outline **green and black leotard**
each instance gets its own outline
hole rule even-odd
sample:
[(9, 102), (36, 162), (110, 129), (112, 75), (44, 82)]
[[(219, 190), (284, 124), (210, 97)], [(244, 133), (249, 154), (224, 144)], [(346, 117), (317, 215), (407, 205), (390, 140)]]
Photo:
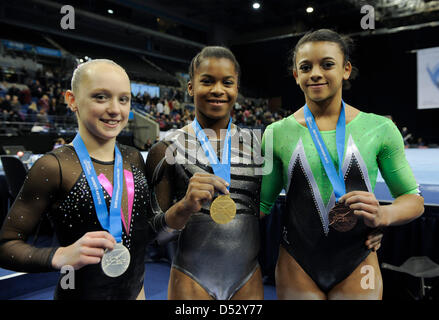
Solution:
[[(308, 130), (292, 115), (267, 127), (263, 137), (262, 148), (265, 157), (264, 174), (262, 182), (260, 210), (269, 215), (272, 205), (283, 188), (286, 192), (286, 206), (282, 218), (282, 235), (281, 244), (323, 291), (327, 292), (352, 273), (359, 264), (369, 255), (370, 251), (364, 244), (368, 235), (372, 230), (360, 220), (353, 229), (347, 232), (339, 232), (329, 226), (328, 213), (335, 203), (335, 195)], [(361, 112), (346, 125), (345, 149), (342, 167), (347, 192), (356, 191), (374, 192), (378, 171), (380, 171), (394, 198), (405, 194), (419, 194), (418, 185), (405, 157), (403, 141), (398, 129), (390, 119), (374, 114)], [(336, 168), (338, 168), (338, 159), (336, 147), (335, 130), (320, 132)]]

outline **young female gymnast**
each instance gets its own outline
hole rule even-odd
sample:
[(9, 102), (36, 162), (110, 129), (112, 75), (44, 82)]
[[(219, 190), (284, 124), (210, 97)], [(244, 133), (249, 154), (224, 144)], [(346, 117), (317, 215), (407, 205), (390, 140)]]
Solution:
[[(376, 252), (364, 245), (367, 237), (376, 228), (407, 223), (423, 213), (423, 199), (419, 194), (419, 189), (405, 156), (402, 138), (396, 126), (387, 118), (374, 114), (363, 112), (341, 100), (343, 82), (349, 79), (352, 69), (349, 53), (349, 41), (332, 30), (323, 29), (304, 35), (297, 44), (292, 57), (294, 78), (304, 93), (306, 104), (291, 116), (269, 126), (264, 133), (262, 146), (266, 161), (273, 161), (273, 169), (270, 174), (263, 176), (261, 195), (261, 211), (267, 215), (282, 187), (286, 190), (286, 210), (283, 214), (282, 237), (276, 271), (276, 289), (279, 299), (381, 299), (383, 286)], [(381, 206), (373, 193), (379, 169), (395, 199), (391, 205)], [(267, 150), (267, 138), (273, 139), (272, 150)], [(367, 245), (375, 246), (368, 240)]]
[[(73, 142), (53, 150), (42, 157), (32, 167), (16, 200), (11, 208), (0, 233), (0, 264), (3, 268), (27, 272), (44, 272), (56, 270), (68, 265), (74, 269), (74, 283), (63, 287), (61, 274), (55, 293), (55, 299), (129, 299), (144, 298), (143, 286), (145, 250), (150, 234), (148, 227), (149, 207), (148, 191), (143, 158), (136, 149), (116, 143), (116, 138), (128, 122), (131, 100), (130, 80), (122, 67), (110, 60), (100, 59), (90, 61), (78, 66), (72, 76), (72, 90), (67, 91), (66, 98), (71, 109), (77, 116), (79, 131)], [(27, 241), (42, 216), (47, 213), (61, 246), (42, 248), (37, 248)]]
[[(156, 144), (148, 154), (147, 167), (152, 201), (155, 213), (155, 231), (165, 228), (182, 229), (178, 241), (178, 247), (172, 265), (168, 290), (168, 299), (263, 299), (263, 289), (261, 273), (258, 263), (259, 241), (259, 200), (261, 175), (258, 171), (263, 163), (255, 160), (253, 151), (261, 148), (256, 137), (231, 123), (230, 113), (238, 95), (239, 65), (232, 53), (224, 47), (205, 47), (191, 62), (190, 69), (189, 94), (194, 97), (196, 119), (192, 123), (177, 131), (167, 139)], [(215, 206), (219, 203), (220, 211), (236, 206), (236, 216), (230, 221), (214, 221)]]

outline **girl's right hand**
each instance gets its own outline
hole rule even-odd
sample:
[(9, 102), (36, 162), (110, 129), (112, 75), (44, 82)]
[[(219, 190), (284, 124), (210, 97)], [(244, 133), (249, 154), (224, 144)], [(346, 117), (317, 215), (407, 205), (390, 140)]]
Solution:
[(100, 263), (102, 257), (103, 257), (105, 249), (113, 250), (116, 241), (112, 235), (106, 231), (96, 231), (87, 233), (70, 246), (58, 248), (55, 253), (52, 259), (52, 267), (59, 269), (66, 265), (70, 265), (76, 270), (90, 264), (96, 264)]
[(182, 212), (189, 214), (199, 212), (204, 202), (213, 200), (216, 189), (224, 194), (230, 194), (227, 188), (228, 184), (225, 180), (219, 177), (212, 174), (199, 173), (195, 173), (190, 179), (186, 194), (182, 200)]

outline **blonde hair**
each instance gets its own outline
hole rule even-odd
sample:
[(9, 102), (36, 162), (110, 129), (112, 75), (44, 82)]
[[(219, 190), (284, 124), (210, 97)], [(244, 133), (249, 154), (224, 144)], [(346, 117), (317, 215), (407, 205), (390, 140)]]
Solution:
[(71, 81), (71, 89), (73, 92), (77, 92), (79, 88), (80, 83), (84, 73), (91, 66), (101, 63), (106, 63), (118, 67), (124, 71), (126, 73), (125, 69), (115, 62), (109, 59), (97, 59), (93, 60), (90, 60), (84, 63), (79, 64), (73, 72), (72, 78)]

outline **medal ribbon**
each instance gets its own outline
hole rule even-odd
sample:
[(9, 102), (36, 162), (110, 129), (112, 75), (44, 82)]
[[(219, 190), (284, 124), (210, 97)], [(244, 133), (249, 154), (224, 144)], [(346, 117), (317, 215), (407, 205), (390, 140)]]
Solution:
[[(124, 214), (122, 209), (121, 211), (121, 216), (123, 224), (127, 233), (130, 229), (131, 220), (134, 197), (134, 180), (132, 172), (124, 169), (124, 173), (125, 183), (127, 188), (128, 204), (128, 223), (125, 219)], [(102, 172), (98, 177), (99, 182), (106, 191), (112, 198), (113, 190), (113, 185)]]
[(196, 118), (192, 121), (192, 126), (197, 138), (199, 141), (212, 168), (215, 175), (220, 177), (224, 179), (229, 185), (229, 190), (231, 177), (230, 173), (231, 167), (231, 128), (232, 118), (230, 118), (227, 129), (227, 133), (225, 138), (221, 160), (221, 164), (208, 138), (204, 132)]
[(342, 164), (344, 151), (346, 126), (345, 119), (345, 104), (342, 99), (342, 105), (336, 128), (336, 143), (339, 162), (338, 174), (317, 126), (313, 115), (305, 103), (304, 110), (305, 119), (309, 131), (322, 163), (328, 177), (334, 189), (336, 200), (338, 203), (339, 198), (344, 195), (346, 191), (342, 169)]
[(115, 158), (113, 174), (114, 193), (111, 199), (110, 212), (108, 212), (104, 197), (103, 191), (93, 166), (90, 156), (82, 139), (78, 133), (73, 141), (73, 145), (77, 154), (85, 175), (93, 197), (96, 213), (101, 226), (112, 234), (117, 242), (121, 242), (122, 231), (121, 210), (121, 205), (123, 186), (123, 170), (122, 157), (117, 146), (115, 144)]

